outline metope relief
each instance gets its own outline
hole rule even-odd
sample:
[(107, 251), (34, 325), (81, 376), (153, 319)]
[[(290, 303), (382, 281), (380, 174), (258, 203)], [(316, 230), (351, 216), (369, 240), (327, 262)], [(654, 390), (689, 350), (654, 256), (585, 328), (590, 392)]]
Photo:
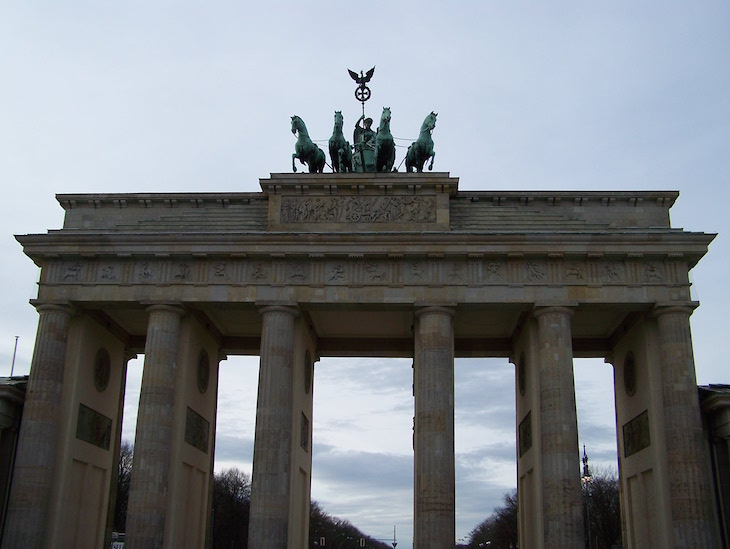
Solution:
[(325, 277), (325, 281), (328, 283), (347, 282), (346, 273), (346, 269), (344, 265), (340, 263), (330, 265), (327, 269)]
[(406, 196), (349, 196), (341, 197), (324, 196), (320, 197), (281, 197), (281, 223), (436, 223), (436, 197)]
[(644, 277), (643, 275), (644, 282), (664, 282), (665, 278), (664, 271), (662, 266), (649, 263), (644, 266)]
[(156, 280), (157, 276), (157, 271), (148, 261), (144, 261), (137, 264), (136, 271), (136, 277), (138, 281), (143, 282), (152, 282)]
[(227, 263), (223, 262), (216, 262), (211, 265), (210, 278), (215, 281), (223, 281), (228, 280), (228, 267)]
[(307, 279), (307, 270), (308, 265), (304, 263), (300, 262), (291, 262), (287, 264), (288, 281), (293, 282), (305, 282)]
[(603, 282), (619, 282), (622, 278), (622, 269), (620, 265), (616, 263), (605, 263), (602, 270), (601, 274), (601, 278)]
[(113, 282), (119, 280), (119, 274), (117, 266), (113, 264), (106, 264), (101, 267), (99, 273), (99, 277), (101, 281), (109, 282)]
[(581, 281), (585, 279), (585, 271), (582, 266), (574, 262), (565, 265), (563, 274), (565, 281)]
[(527, 281), (532, 282), (538, 282), (545, 281), (547, 273), (545, 265), (541, 263), (536, 262), (528, 260), (525, 264), (525, 272)]
[(81, 263), (75, 262), (66, 265), (63, 274), (63, 281), (69, 282), (80, 281), (83, 267)]
[(387, 282), (388, 274), (386, 266), (376, 263), (369, 263), (365, 266), (366, 276), (366, 281), (370, 283), (383, 283)]

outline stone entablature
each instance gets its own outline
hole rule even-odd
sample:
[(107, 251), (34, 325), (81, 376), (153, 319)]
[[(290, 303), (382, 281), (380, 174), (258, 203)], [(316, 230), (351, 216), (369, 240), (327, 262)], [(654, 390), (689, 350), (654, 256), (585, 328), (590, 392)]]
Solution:
[(254, 232), (485, 232), (503, 234), (518, 232), (604, 232), (619, 229), (625, 232), (670, 230), (669, 210), (679, 194), (673, 191), (458, 191), (458, 179), (443, 173), (425, 174), (274, 174), (260, 181), (262, 193), (153, 193), (121, 194), (61, 194), (56, 197), (65, 210), (64, 230), (131, 232), (170, 232), (181, 233), (217, 231), (229, 233)]

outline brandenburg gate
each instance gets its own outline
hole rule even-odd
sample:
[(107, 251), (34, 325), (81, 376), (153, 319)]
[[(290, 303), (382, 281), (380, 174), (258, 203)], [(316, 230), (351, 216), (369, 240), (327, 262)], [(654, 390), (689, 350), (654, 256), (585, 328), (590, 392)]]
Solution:
[(697, 304), (690, 299), (689, 272), (706, 252), (713, 235), (671, 228), (669, 213), (678, 192), (596, 192), (458, 191), (458, 180), (447, 173), (334, 173), (330, 174), (271, 174), (256, 193), (98, 194), (58, 195), (66, 216), (62, 229), (17, 238), (40, 270), (37, 335), (2, 548), (101, 547), (109, 537), (119, 448), (127, 360), (139, 353), (145, 353), (125, 545), (130, 549), (205, 547), (209, 538), (219, 361), (230, 354), (260, 355), (249, 548), (307, 548), (312, 456), (314, 363), (322, 356), (413, 357), (415, 546), (420, 549), (455, 546), (454, 357), (510, 357), (515, 373), (520, 548), (582, 548), (584, 544), (573, 357), (604, 357), (615, 369), (616, 422), (625, 547), (719, 548), (708, 455), (703, 444), (689, 319)]

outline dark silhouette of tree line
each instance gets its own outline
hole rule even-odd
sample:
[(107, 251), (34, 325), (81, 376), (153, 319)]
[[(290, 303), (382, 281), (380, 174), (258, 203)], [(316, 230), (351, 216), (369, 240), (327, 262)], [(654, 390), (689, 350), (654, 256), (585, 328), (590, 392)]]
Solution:
[[(251, 484), (249, 475), (235, 467), (214, 474), (211, 529), (212, 539), (212, 549), (246, 549), (248, 540), (248, 528), (251, 492)], [(364, 534), (349, 521), (328, 515), (317, 501), (312, 501), (310, 513), (310, 534), (309, 547), (319, 549), (323, 539), (325, 549), (361, 548), (360, 539), (365, 539), (365, 547), (377, 549), (392, 549), (391, 545), (376, 540)], [(133, 458), (133, 445), (124, 440), (121, 445), (113, 526), (114, 532), (126, 532), (126, 517)]]
[[(592, 549), (610, 549), (614, 546), (620, 546), (622, 542), (619, 493), (619, 478), (615, 470), (601, 470), (595, 470), (590, 482), (583, 486), (584, 528), (586, 547)], [(474, 528), (468, 535), (466, 544), (459, 546), (471, 549), (483, 548), (496, 549), (518, 549), (518, 502), (516, 489), (504, 494), (501, 505), (495, 508), (492, 514)], [(589, 526), (588, 517), (590, 521), (590, 537)]]

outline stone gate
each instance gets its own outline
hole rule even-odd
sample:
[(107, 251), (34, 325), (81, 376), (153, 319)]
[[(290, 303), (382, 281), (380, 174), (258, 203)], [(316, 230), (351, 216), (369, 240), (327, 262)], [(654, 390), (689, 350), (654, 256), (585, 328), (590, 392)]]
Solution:
[(626, 547), (717, 547), (719, 543), (698, 404), (689, 317), (698, 303), (691, 301), (689, 274), (715, 236), (672, 228), (668, 214), (678, 192), (586, 192), (458, 191), (458, 180), (445, 173), (389, 174), (272, 174), (257, 193), (65, 194), (57, 197), (66, 214), (62, 229), (17, 238), (41, 270), (38, 297), (39, 324), (2, 547), (101, 547), (109, 535), (127, 361), (140, 352), (145, 356), (135, 443), (135, 462), (129, 503), (127, 547), (206, 547), (210, 518), (219, 361), (228, 354), (260, 355), (249, 547), (299, 549), (308, 545), (314, 364), (322, 356), (414, 357), (414, 544), (420, 549), (453, 547), (455, 536), (453, 368), (455, 357), (509, 357), (515, 368), (520, 547), (583, 548), (583, 532), (578, 441), (572, 361), (574, 357), (603, 357), (614, 366), (617, 434)]

